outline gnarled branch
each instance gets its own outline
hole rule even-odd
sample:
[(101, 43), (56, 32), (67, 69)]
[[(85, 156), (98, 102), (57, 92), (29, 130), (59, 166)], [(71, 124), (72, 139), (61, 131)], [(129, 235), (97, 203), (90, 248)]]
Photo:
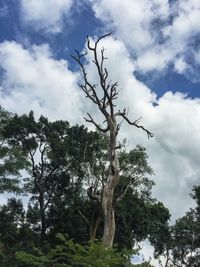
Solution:
[(88, 113), (87, 114), (89, 117), (89, 119), (85, 117), (83, 118), (87, 121), (85, 122), (89, 122), (93, 124), (94, 124), (97, 129), (102, 132), (105, 133), (109, 131), (109, 125), (105, 128), (103, 128), (95, 122), (91, 115)]
[(134, 121), (133, 122), (131, 121), (130, 120), (127, 116), (127, 113), (125, 108), (122, 113), (120, 110), (119, 112), (115, 113), (115, 116), (120, 116), (130, 125), (132, 125), (143, 130), (144, 131), (145, 131), (148, 137), (149, 138), (154, 136), (155, 135), (144, 127), (145, 126), (139, 125), (139, 121), (140, 121), (142, 117), (141, 117)]

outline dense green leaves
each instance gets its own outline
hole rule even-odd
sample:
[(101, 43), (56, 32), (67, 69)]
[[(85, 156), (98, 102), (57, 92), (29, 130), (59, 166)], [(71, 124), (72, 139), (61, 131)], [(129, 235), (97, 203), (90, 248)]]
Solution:
[(194, 186), (193, 191), (192, 197), (196, 200), (197, 205), (194, 209), (190, 209), (184, 216), (176, 220), (176, 223), (169, 228), (168, 234), (163, 235), (160, 246), (161, 250), (157, 249), (158, 254), (165, 255), (166, 261), (166, 266), (168, 267), (174, 266), (181, 267), (185, 266), (186, 267), (196, 267), (200, 266), (200, 205), (200, 186)]
[(77, 244), (70, 240), (66, 240), (64, 236), (58, 233), (57, 237), (61, 243), (49, 251), (46, 256), (42, 255), (38, 250), (37, 255), (33, 255), (23, 252), (17, 253), (17, 258), (19, 262), (26, 264), (25, 266), (54, 267), (74, 266), (85, 267), (126, 267), (131, 266), (130, 262), (130, 258), (133, 252), (124, 252), (126, 251), (119, 252), (115, 249), (109, 249), (105, 247), (100, 243), (89, 242), (88, 244), (84, 245)]

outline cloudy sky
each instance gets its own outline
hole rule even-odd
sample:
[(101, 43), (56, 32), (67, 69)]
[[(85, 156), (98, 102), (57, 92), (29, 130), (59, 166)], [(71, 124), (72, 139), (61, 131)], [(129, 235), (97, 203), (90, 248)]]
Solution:
[[(147, 147), (150, 162), (155, 172), (154, 179), (156, 183), (153, 194), (169, 208), (172, 215), (172, 221), (184, 214), (194, 204), (189, 196), (192, 186), (200, 184), (200, 89), (200, 0), (62, 0), (0, 0), (0, 104), (7, 110), (21, 114), (31, 109), (35, 111), (36, 116), (43, 114), (53, 120), (58, 119), (65, 119), (73, 123), (82, 123), (87, 108), (91, 112), (95, 110), (90, 106), (77, 85), (80, 79), (80, 74), (77, 66), (69, 55), (73, 54), (74, 49), (83, 50), (87, 34), (93, 39), (111, 31), (113, 35), (102, 41), (102, 45), (107, 48), (106, 53), (108, 59), (106, 63), (109, 70), (110, 78), (119, 82), (120, 94), (119, 105), (128, 107), (130, 118), (135, 119), (142, 116), (142, 123), (156, 135), (149, 141), (143, 132), (125, 125), (122, 127), (121, 138), (126, 137), (130, 147), (138, 143)], [(89, 63), (88, 68), (91, 77), (95, 79), (94, 67)]]

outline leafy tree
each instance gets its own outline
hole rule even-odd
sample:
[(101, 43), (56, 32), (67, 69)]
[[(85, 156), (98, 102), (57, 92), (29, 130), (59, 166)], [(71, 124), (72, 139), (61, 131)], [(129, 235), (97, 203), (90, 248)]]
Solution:
[(165, 240), (164, 239), (163, 246), (164, 250), (163, 254), (164, 254), (166, 258), (166, 262), (165, 266), (176, 266), (196, 267), (200, 266), (200, 205), (200, 186), (194, 186), (193, 191), (192, 197), (197, 201), (197, 205), (194, 209), (190, 209), (182, 218), (178, 219), (174, 225), (170, 227), (170, 237), (169, 234)]
[(10, 120), (12, 120), (13, 115), (7, 111), (5, 110), (0, 106), (0, 193), (2, 193), (6, 191), (9, 192), (14, 192), (19, 193), (20, 191), (20, 182), (21, 172), (20, 174), (21, 169), (25, 168), (26, 166), (26, 161), (24, 155), (24, 154), (17, 146), (11, 145), (8, 143), (3, 134), (3, 130), (6, 124), (7, 125), (8, 124)]
[[(34, 209), (40, 219), (41, 229), (41, 240), (45, 239), (46, 230), (48, 226), (46, 218), (47, 211), (52, 203), (59, 197), (65, 198), (69, 195), (80, 189), (82, 180), (84, 177), (84, 169), (81, 164), (91, 160), (94, 151), (99, 150), (96, 147), (96, 140), (98, 140), (98, 133), (88, 132), (87, 129), (82, 126), (76, 126), (70, 127), (68, 122), (61, 121), (49, 122), (48, 119), (41, 116), (37, 122), (34, 118), (33, 112), (28, 113), (30, 114), (20, 116), (16, 115), (11, 118), (4, 126), (2, 130), (2, 136), (10, 148), (12, 152), (14, 147), (19, 153), (23, 155), (23, 159), (26, 164), (20, 166), (25, 169), (27, 173), (27, 177), (23, 180), (23, 192), (31, 193), (32, 197), (31, 200), (35, 208)], [(15, 153), (12, 158), (18, 157)], [(6, 164), (6, 160), (4, 160), (4, 169)], [(31, 210), (31, 206), (29, 204), (29, 211)]]
[(51, 200), (52, 195), (54, 191), (54, 185), (55, 181), (54, 176), (58, 173), (63, 172), (62, 168), (65, 164), (66, 160), (65, 142), (64, 135), (69, 124), (55, 122), (50, 124), (46, 118), (42, 117), (36, 122), (33, 115), (33, 111), (28, 114), (30, 115), (24, 115), (20, 116), (16, 115), (4, 126), (3, 133), (4, 137), (10, 145), (16, 147), (22, 151), (26, 157), (26, 160), (29, 165), (28, 172), (28, 176), (24, 181), (24, 190), (29, 193), (31, 193), (38, 202), (39, 206), (40, 219), (41, 223), (41, 239), (44, 239), (46, 228), (45, 213)]
[(147, 201), (144, 197), (137, 194), (133, 194), (132, 189), (129, 189), (126, 196), (120, 203), (116, 213), (117, 228), (116, 231), (115, 241), (120, 247), (125, 248), (130, 248), (134, 246), (135, 242), (139, 242), (148, 238), (150, 242), (154, 247), (156, 251), (160, 248), (164, 238), (168, 232), (168, 221), (170, 216), (168, 209), (165, 208), (162, 203), (158, 202), (153, 199)]
[(15, 258), (15, 252), (21, 250), (25, 247), (27, 251), (31, 251), (33, 245), (32, 241), (37, 245), (37, 237), (29, 227), (25, 219), (25, 210), (24, 212), (22, 201), (14, 198), (10, 198), (12, 199), (8, 199), (8, 202), (0, 207), (0, 266), (5, 267), (9, 266), (13, 266), (13, 267), (17, 266)]

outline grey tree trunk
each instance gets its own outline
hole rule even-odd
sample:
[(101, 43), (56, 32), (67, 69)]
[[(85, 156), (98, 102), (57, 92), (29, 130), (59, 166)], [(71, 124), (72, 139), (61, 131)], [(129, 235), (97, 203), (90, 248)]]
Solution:
[(116, 152), (117, 126), (115, 115), (112, 116), (114, 117), (108, 119), (109, 123), (110, 132), (109, 147), (109, 160), (110, 164), (109, 171), (109, 176), (106, 183), (105, 184), (103, 190), (102, 201), (102, 205), (104, 220), (103, 242), (103, 244), (107, 246), (108, 247), (112, 247), (114, 239), (116, 227), (115, 222), (115, 209), (114, 196), (115, 188), (117, 185), (119, 181), (119, 164), (117, 154)]
[(105, 187), (103, 192), (102, 205), (104, 220), (103, 242), (104, 245), (108, 247), (112, 247), (114, 239), (116, 226), (115, 225), (115, 211), (113, 205), (113, 188), (111, 191), (107, 186), (107, 188)]

